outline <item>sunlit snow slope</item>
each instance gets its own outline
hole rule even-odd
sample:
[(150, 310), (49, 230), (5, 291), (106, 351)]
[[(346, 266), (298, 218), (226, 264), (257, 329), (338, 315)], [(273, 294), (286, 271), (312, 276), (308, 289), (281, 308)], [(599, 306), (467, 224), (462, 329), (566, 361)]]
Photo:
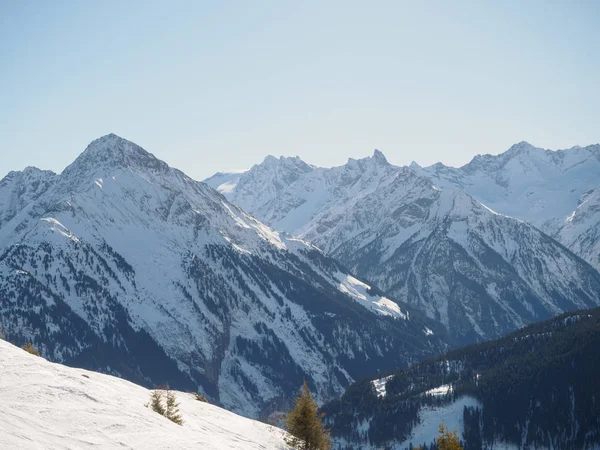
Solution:
[(145, 406), (150, 398), (150, 390), (115, 377), (56, 364), (30, 354), (0, 339), (0, 449), (54, 449), (132, 449), (174, 449), (181, 450), (242, 449), (281, 450), (289, 448), (284, 443), (284, 432), (277, 428), (239, 416), (215, 406), (198, 401), (190, 393), (176, 392), (184, 422), (183, 426), (173, 423)]

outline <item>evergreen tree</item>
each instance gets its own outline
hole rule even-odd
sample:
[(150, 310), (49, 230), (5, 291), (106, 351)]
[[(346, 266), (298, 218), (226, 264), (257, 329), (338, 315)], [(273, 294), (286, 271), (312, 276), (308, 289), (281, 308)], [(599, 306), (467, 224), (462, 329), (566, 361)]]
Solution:
[(287, 429), (291, 436), (286, 439), (286, 443), (295, 449), (304, 450), (330, 450), (332, 446), (329, 434), (329, 430), (325, 430), (322, 421), (324, 414), (319, 413), (317, 404), (310, 392), (306, 382), (303, 385), (301, 395), (296, 399), (294, 408), (286, 415), (285, 422)]
[(439, 426), (439, 431), (438, 436), (435, 440), (438, 446), (439, 450), (464, 450), (459, 441), (458, 434), (456, 430), (450, 431), (445, 425), (443, 421)]
[(163, 395), (162, 391), (161, 391), (157, 389), (152, 392), (151, 397), (150, 403), (149, 405), (152, 410), (164, 416), (166, 413), (166, 411), (162, 404), (162, 399)]
[(179, 410), (179, 403), (177, 402), (175, 393), (171, 390), (167, 390), (166, 395), (166, 412), (165, 417), (177, 424), (181, 425), (183, 424), (183, 420)]

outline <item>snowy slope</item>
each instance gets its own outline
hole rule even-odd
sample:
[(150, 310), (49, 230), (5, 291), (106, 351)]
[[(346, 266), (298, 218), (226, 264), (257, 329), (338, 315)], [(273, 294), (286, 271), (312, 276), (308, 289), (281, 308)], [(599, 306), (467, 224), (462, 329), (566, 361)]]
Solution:
[[(53, 187), (27, 206), (0, 229), (0, 325), (9, 339), (17, 343), (32, 339), (47, 358), (115, 374), (150, 386), (168, 381), (172, 386), (203, 391), (215, 402), (255, 418), (286, 407), (304, 379), (312, 383), (320, 401), (335, 397), (352, 380), (376, 370), (403, 365), (438, 351), (443, 346), (435, 323), (406, 312), (406, 307), (379, 295), (358, 282), (335, 261), (303, 241), (279, 234), (251, 217), (203, 183), (196, 182), (130, 142), (111, 134), (95, 141), (54, 181)], [(434, 329), (434, 335), (424, 333), (425, 326)]]
[(309, 241), (340, 261), (365, 280), (369, 280), (394, 298), (411, 304), (447, 326), (458, 344), (496, 337), (530, 322), (544, 319), (563, 311), (594, 306), (600, 302), (600, 277), (597, 271), (529, 224), (497, 213), (450, 183), (445, 187), (440, 187), (431, 181), (431, 177), (419, 175), (420, 169), (391, 166), (377, 150), (371, 158), (349, 161), (346, 165), (330, 169), (318, 168), (306, 173), (283, 189), (276, 199), (263, 201), (262, 192), (258, 189), (260, 173), (253, 168), (243, 177), (254, 180), (254, 202), (246, 201), (249, 191), (238, 197), (237, 189), (242, 187), (242, 179), (228, 196), (277, 229), (281, 228)]
[(496, 211), (517, 218), (528, 221), (546, 233), (554, 237), (596, 267), (600, 269), (597, 233), (594, 229), (600, 218), (596, 211), (595, 218), (580, 222), (577, 228), (577, 234), (589, 234), (588, 239), (593, 239), (593, 243), (587, 240), (583, 247), (572, 237), (572, 233), (568, 231), (561, 232), (564, 224), (584, 200), (585, 195), (600, 186), (600, 144), (555, 151), (537, 148), (525, 142), (521, 142), (500, 155), (478, 155), (468, 164), (459, 168), (448, 167), (439, 163), (427, 168), (422, 168), (415, 164), (411, 166), (420, 173), (429, 177), (440, 186), (462, 189)]
[(248, 170), (233, 170), (235, 171), (220, 172), (203, 181), (212, 188), (225, 195), (232, 191), (235, 187), (241, 177)]
[(197, 401), (190, 393), (176, 392), (184, 422), (183, 427), (175, 424), (144, 406), (149, 400), (151, 391), (119, 378), (53, 363), (32, 355), (0, 339), (0, 405), (0, 448), (28, 450), (41, 449), (149, 449), (198, 450), (242, 449), (285, 450), (284, 431), (263, 423), (244, 418), (215, 406)]

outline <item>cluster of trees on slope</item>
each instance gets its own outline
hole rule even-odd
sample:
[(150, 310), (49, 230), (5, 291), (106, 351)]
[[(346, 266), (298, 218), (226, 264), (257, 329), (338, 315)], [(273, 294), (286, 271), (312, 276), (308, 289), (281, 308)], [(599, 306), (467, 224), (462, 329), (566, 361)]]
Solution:
[[(393, 374), (386, 386), (386, 396), (379, 399), (371, 383), (372, 379), (363, 379), (353, 384), (340, 399), (330, 403), (323, 408), (333, 435), (352, 443), (382, 446), (407, 439), (413, 427), (419, 420), (419, 411), (422, 407), (448, 404), (462, 396), (469, 395), (479, 400), (482, 408), (464, 408), (465, 450), (483, 449), (488, 444), (501, 441), (525, 448), (585, 449), (600, 444), (600, 387), (598, 380), (600, 365), (600, 309), (565, 314), (548, 321), (528, 326), (503, 338), (449, 352), (443, 356), (417, 364)], [(429, 390), (444, 384), (451, 384), (453, 389), (447, 396), (439, 397), (424, 394)], [(359, 426), (367, 422), (371, 425), (366, 429)]]

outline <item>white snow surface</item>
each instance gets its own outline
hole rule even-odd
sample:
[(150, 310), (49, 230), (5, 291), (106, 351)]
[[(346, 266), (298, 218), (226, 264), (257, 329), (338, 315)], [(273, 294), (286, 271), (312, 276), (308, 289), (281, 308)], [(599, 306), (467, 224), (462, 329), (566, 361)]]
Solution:
[(393, 374), (389, 376), (374, 380), (371, 381), (371, 383), (376, 392), (378, 398), (379, 397), (385, 397), (387, 393), (386, 388), (387, 382), (393, 378)]
[(443, 396), (453, 391), (453, 386), (449, 384), (446, 384), (429, 390), (424, 393), (428, 395), (439, 396)]
[(379, 314), (391, 316), (395, 318), (408, 319), (407, 313), (402, 312), (398, 304), (385, 297), (377, 295), (373, 295), (368, 292), (372, 287), (350, 275), (339, 272), (336, 277), (340, 282), (339, 289), (353, 298), (360, 304), (373, 311)]
[(424, 443), (428, 445), (434, 441), (438, 434), (438, 430), (439, 424), (443, 421), (446, 426), (451, 430), (458, 430), (459, 437), (462, 439), (464, 430), (463, 411), (464, 407), (480, 407), (482, 406), (478, 400), (469, 396), (464, 396), (459, 398), (455, 401), (447, 405), (439, 407), (423, 407), (419, 412), (419, 417), (420, 423), (413, 428), (410, 438), (399, 444), (394, 445), (394, 449), (401, 450), (407, 449), (410, 443), (415, 447)]
[(82, 450), (87, 449), (128, 449), (219, 450), (223, 449), (256, 450), (281, 450), (289, 448), (284, 443), (284, 431), (257, 421), (245, 418), (215, 406), (198, 401), (189, 393), (175, 391), (184, 423), (181, 427), (144, 406), (150, 399), (151, 391), (134, 384), (115, 377), (52, 363), (0, 340), (0, 425), (0, 448), (25, 450), (58, 449)]
[(208, 185), (219, 192), (225, 195), (229, 194), (235, 187), (237, 183), (243, 174), (250, 169), (243, 169), (241, 170), (232, 170), (224, 172), (220, 172), (203, 181)]

